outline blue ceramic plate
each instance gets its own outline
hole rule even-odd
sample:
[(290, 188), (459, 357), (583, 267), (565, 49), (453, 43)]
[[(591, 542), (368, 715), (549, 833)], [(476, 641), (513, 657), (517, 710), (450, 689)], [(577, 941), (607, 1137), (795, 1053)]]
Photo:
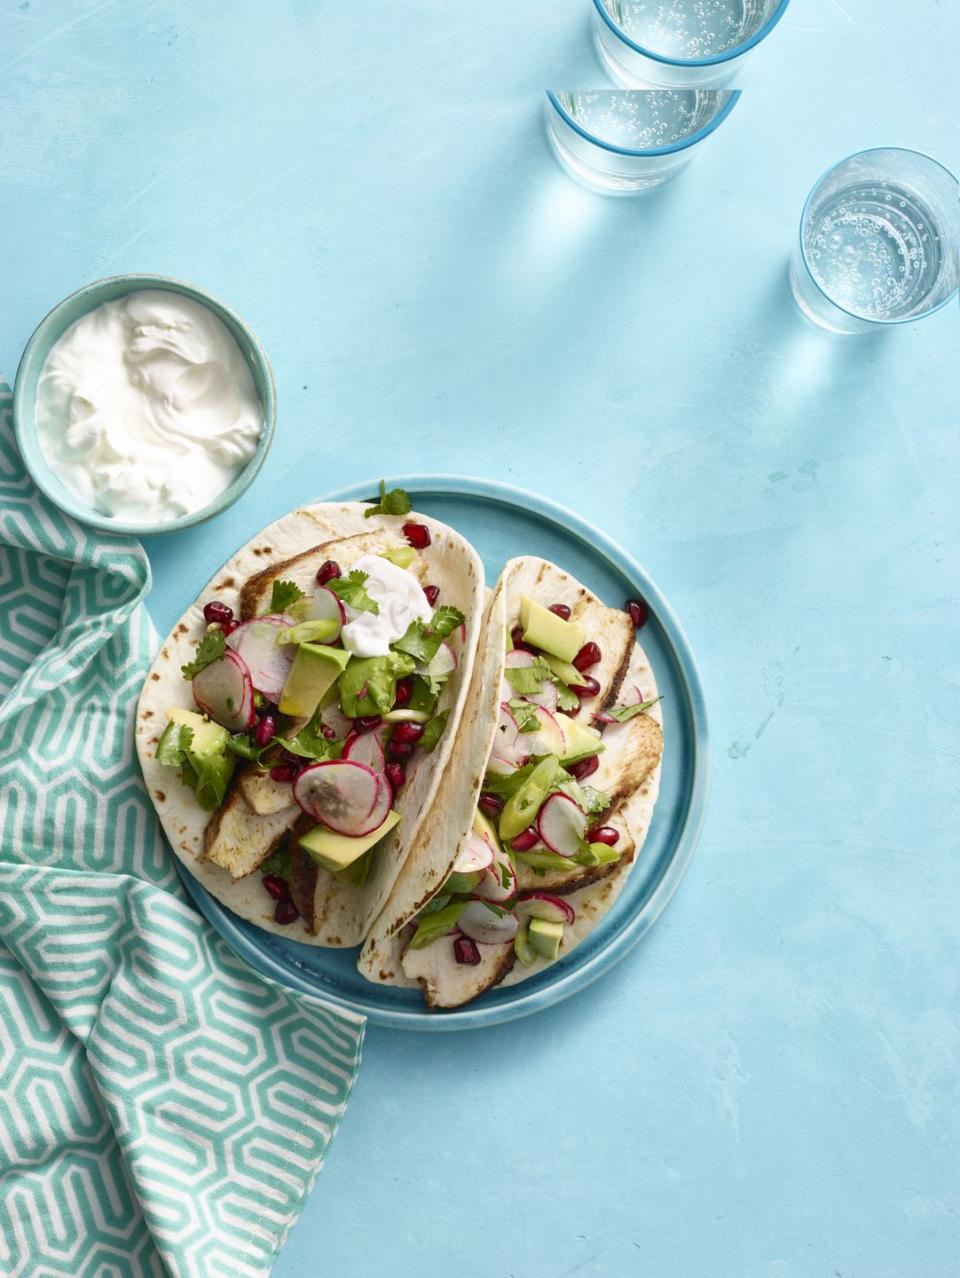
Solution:
[[(613, 607), (635, 594), (647, 600), (652, 615), (640, 635), (663, 696), (665, 747), (660, 793), (648, 839), (617, 903), (591, 935), (566, 958), (530, 980), (484, 994), (475, 1004), (450, 1012), (428, 1012), (417, 991), (370, 984), (355, 969), (357, 950), (324, 949), (286, 941), (239, 919), (205, 892), (181, 866), (181, 874), (196, 904), (233, 949), (267, 975), (291, 987), (345, 1006), (390, 1027), (444, 1031), (485, 1026), (533, 1013), (584, 988), (622, 959), (651, 927), (678, 886), (694, 850), (703, 821), (708, 787), (708, 732), (700, 678), (686, 638), (658, 587), (628, 554), (585, 520), (540, 496), (494, 482), (457, 476), (418, 475), (394, 480), (410, 492), (416, 509), (450, 524), (473, 542), (484, 563), (488, 582), (494, 582), (505, 560), (520, 554), (540, 555), (569, 571)], [(376, 482), (330, 493), (324, 500), (370, 499), (377, 490)]]

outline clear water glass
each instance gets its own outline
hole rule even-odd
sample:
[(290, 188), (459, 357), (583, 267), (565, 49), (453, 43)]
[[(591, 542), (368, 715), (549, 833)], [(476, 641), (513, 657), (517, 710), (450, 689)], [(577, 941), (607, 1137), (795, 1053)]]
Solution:
[(588, 188), (608, 194), (633, 195), (654, 188), (675, 175), (692, 157), (701, 143), (722, 123), (739, 99), (740, 91), (722, 90), (671, 91), (655, 90), (591, 90), (579, 92), (548, 92), (545, 107), (547, 135), (557, 157), (568, 172)]
[(726, 84), (737, 74), (748, 54), (776, 27), (790, 0), (594, 0), (593, 23), (595, 42), (600, 59), (611, 78), (623, 87), (714, 88)]
[(916, 151), (879, 147), (851, 156), (830, 169), (815, 186), (805, 205), (790, 270), (791, 289), (802, 312), (815, 323), (838, 333), (855, 334), (921, 319), (945, 305), (958, 291), (958, 245), (960, 241), (960, 187), (955, 176), (933, 159)]

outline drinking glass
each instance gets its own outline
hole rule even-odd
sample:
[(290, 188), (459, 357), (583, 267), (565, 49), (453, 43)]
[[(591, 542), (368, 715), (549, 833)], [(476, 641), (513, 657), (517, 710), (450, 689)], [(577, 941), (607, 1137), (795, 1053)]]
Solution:
[(958, 243), (960, 239), (960, 187), (955, 176), (935, 160), (919, 152), (895, 148), (877, 148), (855, 154), (831, 168), (814, 187), (805, 204), (790, 269), (791, 289), (802, 312), (812, 321), (835, 332), (849, 334), (869, 332), (923, 318), (946, 304), (958, 291)]
[(611, 78), (623, 87), (714, 88), (726, 84), (738, 72), (749, 52), (771, 32), (785, 12), (790, 0), (593, 0), (594, 36), (599, 57)]
[(694, 155), (698, 146), (719, 127), (738, 101), (741, 92), (733, 90), (592, 90), (579, 92), (547, 92), (545, 108), (547, 134), (554, 151), (563, 166), (584, 185), (606, 194), (633, 195), (657, 186), (675, 175)]

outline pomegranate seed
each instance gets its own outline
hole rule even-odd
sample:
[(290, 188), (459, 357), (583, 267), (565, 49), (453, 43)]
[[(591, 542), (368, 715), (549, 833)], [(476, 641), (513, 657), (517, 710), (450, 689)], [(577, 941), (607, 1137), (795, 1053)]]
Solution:
[(574, 658), (572, 663), (578, 671), (583, 672), (597, 664), (602, 658), (602, 653), (598, 645), (591, 641), (583, 645)]
[(424, 728), (422, 724), (414, 722), (400, 722), (394, 728), (391, 739), (391, 746), (406, 743), (414, 744), (423, 736)]
[(395, 761), (390, 761), (385, 764), (384, 772), (394, 792), (398, 791), (402, 787), (405, 782), (405, 770), (402, 763)]
[(233, 611), (230, 607), (219, 601), (214, 600), (208, 603), (204, 606), (203, 613), (204, 618), (207, 623), (223, 623), (232, 621), (234, 616)]
[(461, 935), (454, 940), (454, 952), (457, 964), (478, 965), (481, 961), (481, 956), (477, 944), (472, 938)]
[(318, 585), (323, 586), (329, 581), (341, 577), (341, 570), (339, 565), (336, 561), (330, 560), (326, 560), (318, 570), (315, 578)]
[(353, 720), (353, 730), (359, 734), (367, 733), (379, 727), (382, 721), (382, 717), (378, 715), (371, 715), (369, 716), (362, 716)]
[(600, 685), (598, 679), (588, 675), (583, 684), (575, 685), (571, 686), (571, 691), (581, 699), (596, 696), (600, 690)]
[(334, 728), (327, 724), (321, 724), (320, 727), (321, 733), (326, 740), (334, 740), (336, 737), (336, 733)]
[(409, 544), (416, 549), (424, 549), (431, 544), (431, 535), (429, 530), (426, 526), (411, 521), (402, 525), (402, 530)]
[(388, 751), (393, 758), (399, 760), (406, 760), (410, 758), (414, 752), (415, 746), (413, 742), (394, 741), (392, 739), (388, 746)]
[(537, 651), (533, 646), (525, 642), (523, 637), (524, 631), (522, 626), (518, 625), (511, 630), (511, 641), (515, 650), (525, 651), (533, 653)]
[(619, 831), (613, 827), (607, 826), (602, 826), (595, 829), (589, 833), (588, 838), (589, 842), (598, 842), (609, 846), (613, 846), (618, 842), (620, 835)]
[(431, 607), (435, 607), (440, 594), (440, 587), (433, 585), (428, 585), (423, 588), (429, 604)]
[(274, 766), (270, 771), (270, 778), (279, 783), (291, 783), (295, 778), (297, 769), (289, 763), (281, 763)]
[(398, 681), (396, 687), (394, 707), (402, 707), (408, 704), (411, 698), (413, 689), (413, 680), (408, 676)]
[(295, 921), (299, 916), (299, 912), (297, 908), (290, 899), (284, 899), (277, 902), (274, 914), (275, 922), (280, 925), (288, 925)]
[(637, 599), (628, 599), (625, 604), (625, 609), (630, 616), (633, 626), (637, 629), (642, 628), (648, 617), (648, 607), (644, 601)]
[(533, 826), (531, 826), (516, 836), (512, 841), (512, 846), (515, 851), (520, 852), (524, 852), (530, 850), (539, 840), (539, 831)]
[(477, 805), (484, 814), (491, 818), (497, 817), (502, 810), (504, 805), (503, 799), (496, 795), (492, 794), (481, 794)]
[(571, 613), (570, 607), (564, 604), (555, 604), (550, 606), (549, 611), (550, 611), (562, 619), (569, 620)]
[(286, 880), (278, 876), (272, 875), (265, 875), (262, 880), (263, 886), (271, 897), (277, 901), (285, 899), (289, 896), (289, 889)]
[(277, 726), (276, 721), (272, 715), (266, 714), (257, 722), (255, 733), (255, 741), (258, 746), (266, 746), (273, 739), (276, 734)]
[(593, 774), (599, 767), (599, 755), (594, 755), (577, 763), (567, 766), (567, 771), (577, 780), (581, 780), (586, 777)]
[(232, 620), (221, 623), (221, 630), (225, 637), (230, 635), (238, 627), (239, 623)]

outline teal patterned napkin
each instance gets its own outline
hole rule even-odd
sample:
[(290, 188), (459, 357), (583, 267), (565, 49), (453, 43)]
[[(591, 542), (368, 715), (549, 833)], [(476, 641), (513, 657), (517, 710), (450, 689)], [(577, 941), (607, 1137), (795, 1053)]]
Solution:
[(133, 748), (135, 701), (157, 639), (141, 603), (150, 586), (149, 564), (138, 542), (85, 531), (41, 498), (25, 473), (11, 435), (9, 389), (0, 383), (0, 1269), (5, 1278), (163, 1278), (249, 1278), (267, 1274), (320, 1169), (358, 1069), (364, 1021), (267, 982), (233, 954), (189, 906), (141, 780)]

